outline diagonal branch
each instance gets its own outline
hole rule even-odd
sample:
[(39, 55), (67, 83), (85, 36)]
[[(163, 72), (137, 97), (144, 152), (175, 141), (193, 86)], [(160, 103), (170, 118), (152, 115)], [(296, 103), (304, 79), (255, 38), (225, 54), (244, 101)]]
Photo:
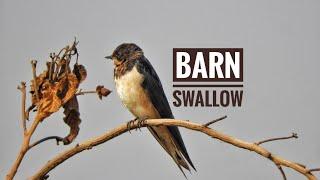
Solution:
[[(298, 172), (303, 175), (310, 180), (315, 180), (317, 179), (309, 170), (302, 166), (292, 161), (287, 160), (279, 156), (274, 155), (273, 153), (255, 143), (252, 143), (241, 140), (223, 133), (210, 128), (206, 127), (201, 124), (191, 122), (183, 120), (171, 119), (149, 119), (144, 122), (143, 126), (157, 126), (161, 125), (170, 126), (178, 126), (203, 133), (211, 137), (232, 145), (236, 147), (245, 149), (253, 152), (268, 159), (276, 164), (280, 170), (283, 174), (283, 170), (279, 168), (282, 166), (290, 168)], [(127, 124), (122, 124), (97, 137), (92, 138), (69, 149), (59, 154), (48, 162), (30, 178), (36, 180), (40, 179), (46, 176), (53, 169), (68, 159), (81, 152), (92, 148), (108, 141), (128, 131)], [(138, 124), (136, 120), (131, 126), (133, 128), (137, 128)]]

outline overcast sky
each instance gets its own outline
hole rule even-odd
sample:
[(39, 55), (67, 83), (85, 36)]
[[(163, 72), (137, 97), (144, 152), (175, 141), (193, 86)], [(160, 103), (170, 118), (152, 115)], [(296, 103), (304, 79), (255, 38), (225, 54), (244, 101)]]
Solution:
[[(190, 2), (165, 0), (161, 1), (95, 1), (60, 1), (28, 1), (0, 0), (0, 48), (1, 106), (0, 110), (2, 117), (0, 128), (0, 178), (3, 178), (15, 159), (22, 140), (22, 131), (20, 125), (20, 94), (16, 87), (21, 80), (29, 81), (32, 77), (29, 59), (38, 59), (40, 68), (44, 65), (50, 52), (56, 52), (77, 37), (80, 42), (78, 47), (80, 55), (79, 61), (85, 65), (88, 71), (88, 77), (80, 88), (87, 90), (94, 89), (96, 85), (102, 84), (114, 91), (112, 63), (102, 58), (111, 53), (116, 46), (124, 42), (134, 42), (142, 48), (158, 73), (163, 85), (175, 117), (181, 119), (188, 119), (200, 124), (227, 114), (229, 118), (214, 125), (215, 129), (248, 141), (256, 141), (271, 137), (285, 136), (297, 131), (300, 139), (269, 143), (262, 145), (276, 154), (314, 168), (320, 166), (319, 116), (320, 98), (320, 83), (319, 78), (320, 2), (316, 0), (312, 1), (286, 0), (257, 1), (253, 0), (197, 1)], [(173, 107), (172, 102), (172, 49), (180, 47), (234, 48), (244, 48), (244, 93), (243, 106), (239, 108), (191, 108)], [(174, 163), (146, 129), (141, 132), (127, 133), (111, 141), (71, 158), (50, 173), (51, 179), (185, 179)], [(199, 172), (188, 174), (189, 180), (218, 179), (242, 179), (246, 180), (263, 179), (282, 179), (281, 174), (273, 163), (253, 153), (225, 144), (199, 133), (181, 128), (182, 135), (190, 156)], [(79, 135), (73, 144), (66, 146), (57, 146), (53, 141), (45, 143), (31, 150), (24, 159), (15, 178), (24, 179), (32, 174), (59, 152), (91, 137), (99, 135), (116, 126), (134, 118), (122, 105), (115, 91), (109, 97), (101, 101), (94, 95), (79, 97), (82, 121)], [(62, 119), (62, 112), (58, 112), (40, 125), (33, 137), (33, 141), (45, 136), (54, 135), (65, 136), (69, 131)], [(291, 170), (284, 168), (289, 180), (300, 180), (302, 176)]]

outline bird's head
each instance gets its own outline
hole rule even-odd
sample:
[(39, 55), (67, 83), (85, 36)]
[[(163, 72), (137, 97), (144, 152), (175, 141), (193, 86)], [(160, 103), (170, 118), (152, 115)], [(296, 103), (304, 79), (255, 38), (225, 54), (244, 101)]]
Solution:
[(133, 43), (124, 43), (120, 45), (119, 45), (110, 56), (106, 56), (105, 58), (112, 60), (115, 66), (121, 65), (123, 63), (127, 61), (136, 59), (142, 56), (143, 54), (143, 52), (141, 48), (135, 44)]

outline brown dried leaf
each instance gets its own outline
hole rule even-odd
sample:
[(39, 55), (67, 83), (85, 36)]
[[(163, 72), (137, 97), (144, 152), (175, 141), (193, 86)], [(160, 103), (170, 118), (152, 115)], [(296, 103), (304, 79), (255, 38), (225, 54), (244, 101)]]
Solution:
[(79, 82), (75, 75), (71, 73), (61, 79), (59, 82), (59, 83), (58, 87), (60, 91), (56, 93), (64, 92), (64, 91), (66, 92), (62, 94), (65, 96), (58, 96), (62, 98), (62, 104), (66, 103), (68, 101), (74, 96), (77, 91), (78, 85), (79, 87)]
[(77, 78), (80, 82), (80, 83), (84, 81), (85, 80), (87, 76), (87, 72), (84, 66), (80, 64), (75, 64), (74, 67), (73, 72), (76, 76)]
[(74, 97), (72, 98), (63, 105), (65, 117), (63, 119), (66, 124), (70, 127), (70, 131), (68, 135), (63, 139), (63, 143), (66, 145), (71, 143), (77, 136), (80, 130), (79, 125), (81, 122), (78, 103), (77, 98), (76, 96), (72, 96)]
[(99, 85), (96, 87), (96, 91), (100, 100), (102, 100), (102, 97), (106, 97), (112, 92), (108, 89), (106, 87), (105, 89), (103, 85)]
[(46, 82), (42, 84), (42, 87), (40, 93), (42, 98), (40, 100), (38, 104), (38, 109), (37, 118), (41, 120), (49, 116), (53, 113), (59, 110), (59, 108), (73, 97), (77, 91), (78, 85), (79, 87), (79, 82), (74, 74), (68, 74), (68, 75), (61, 78), (58, 82), (52, 83), (50, 83), (47, 79)]

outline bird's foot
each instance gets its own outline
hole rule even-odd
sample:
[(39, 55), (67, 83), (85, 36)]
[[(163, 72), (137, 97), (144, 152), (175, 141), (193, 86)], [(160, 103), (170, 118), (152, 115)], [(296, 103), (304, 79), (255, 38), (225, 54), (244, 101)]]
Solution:
[(136, 131), (138, 128), (141, 132), (141, 126), (142, 128), (145, 124), (145, 121), (149, 118), (147, 117), (141, 117), (143, 118), (136, 117), (135, 119), (131, 120), (128, 122), (127, 123), (127, 128), (130, 134), (131, 132), (132, 127), (135, 122), (136, 120), (137, 122), (137, 126)]
[(136, 119), (138, 120), (137, 128), (141, 131), (141, 126), (142, 128), (145, 124), (145, 121), (149, 118), (147, 117), (144, 117)]
[(132, 132), (130, 131), (132, 128), (132, 126), (134, 123), (138, 118), (137, 116), (135, 119), (131, 120), (128, 122), (127, 123), (127, 128), (129, 132), (130, 133)]

